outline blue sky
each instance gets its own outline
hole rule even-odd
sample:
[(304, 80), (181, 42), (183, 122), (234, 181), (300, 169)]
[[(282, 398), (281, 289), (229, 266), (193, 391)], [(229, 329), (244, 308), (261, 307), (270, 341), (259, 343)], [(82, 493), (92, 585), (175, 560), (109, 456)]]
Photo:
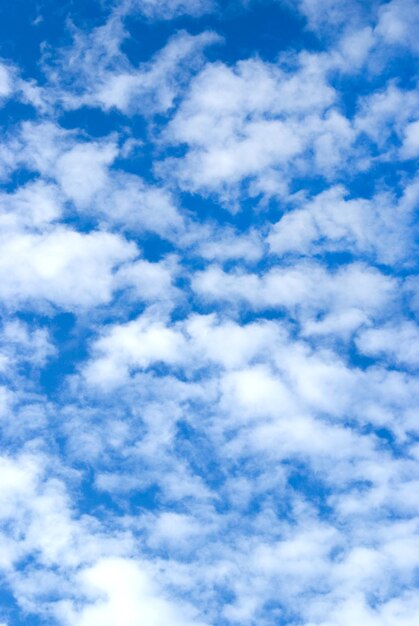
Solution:
[(419, 9), (414, 0), (358, 2), (354, 0), (68, 0), (17, 1), (0, 6), (0, 310), (0, 626), (416, 626), (419, 613), (419, 443), (418, 439), (419, 291), (417, 232), (419, 130), (417, 76)]

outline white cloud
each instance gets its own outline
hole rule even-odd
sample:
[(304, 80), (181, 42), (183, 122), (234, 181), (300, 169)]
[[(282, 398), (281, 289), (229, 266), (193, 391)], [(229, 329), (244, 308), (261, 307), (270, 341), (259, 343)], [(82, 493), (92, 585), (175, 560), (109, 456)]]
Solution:
[(302, 328), (302, 335), (308, 337), (323, 337), (329, 341), (334, 337), (339, 337), (348, 340), (353, 333), (361, 327), (370, 323), (369, 317), (362, 311), (357, 308), (349, 308), (342, 311), (342, 310), (328, 314), (319, 320), (314, 319), (310, 319), (303, 323)]
[(279, 417), (296, 413), (295, 401), (286, 385), (279, 377), (272, 374), (266, 366), (260, 365), (227, 374), (222, 380), (222, 391), (223, 397), (221, 405), (226, 409), (237, 415), (240, 420), (252, 420), (257, 424), (261, 416), (272, 415)]
[(373, 312), (390, 303), (394, 293), (395, 283), (393, 279), (378, 272), (375, 268), (356, 263), (340, 267), (333, 271), (327, 271), (321, 264), (313, 263), (300, 263), (289, 266), (281, 266), (275, 267), (260, 275), (241, 271), (226, 272), (214, 265), (200, 272), (196, 272), (192, 279), (192, 286), (196, 293), (210, 302), (229, 302), (235, 305), (244, 304), (254, 310), (285, 308), (293, 315), (303, 316), (314, 312), (351, 309), (355, 307), (367, 314)]
[(4, 235), (0, 257), (0, 297), (6, 306), (14, 307), (29, 301), (40, 304), (49, 303), (67, 308), (96, 306), (110, 301), (115, 286), (114, 271), (122, 262), (130, 260), (137, 255), (136, 247), (119, 236), (99, 231), (83, 234), (65, 227), (58, 227), (43, 234), (34, 234), (19, 232), (12, 236)]
[[(109, 173), (109, 167), (115, 159), (119, 151), (113, 137), (99, 141), (79, 141), (75, 132), (70, 132), (50, 122), (37, 124), (33, 123), (23, 123), (18, 139), (20, 149), (17, 155), (18, 160), (31, 170), (39, 173), (47, 179), (52, 177), (57, 182), (62, 195), (73, 202), (77, 207), (84, 209), (92, 202), (98, 192), (102, 191), (108, 183)], [(38, 185), (46, 184), (41, 180)]]
[(184, 228), (183, 219), (179, 212), (176, 201), (166, 188), (147, 183), (140, 177), (111, 166), (118, 156), (124, 157), (124, 147), (117, 146), (117, 137), (113, 135), (97, 141), (88, 141), (77, 132), (70, 132), (52, 123), (24, 123), (16, 137), (10, 143), (11, 155), (10, 160), (14, 167), (23, 166), (40, 175), (40, 179), (16, 190), (14, 194), (1, 194), (8, 211), (18, 214), (36, 210), (33, 226), (40, 227), (40, 220), (46, 221), (61, 217), (63, 212), (61, 205), (68, 201), (82, 215), (89, 215), (132, 232), (149, 231), (156, 232), (164, 237), (178, 238)]
[(251, 323), (243, 326), (228, 320), (220, 320), (213, 314), (205, 316), (192, 315), (185, 323), (185, 329), (192, 349), (196, 354), (199, 363), (203, 359), (215, 362), (228, 369), (242, 366), (254, 360), (267, 358), (269, 352), (276, 345), (285, 339), (286, 333), (279, 325), (265, 321)]
[(349, 626), (354, 623), (361, 623), (367, 626), (381, 626), (384, 622), (390, 625), (397, 624), (401, 626), (413, 626), (418, 605), (418, 597), (414, 592), (409, 594), (405, 594), (400, 598), (393, 599), (374, 609), (370, 607), (360, 593), (351, 598), (348, 598), (342, 601), (337, 601), (328, 607), (326, 603), (322, 607), (319, 601), (319, 609), (324, 613), (328, 612), (333, 621), (330, 621), (327, 617), (308, 622), (306, 626)]
[(150, 573), (144, 565), (128, 559), (104, 558), (80, 574), (79, 583), (87, 594), (91, 597), (92, 601), (80, 609), (63, 604), (61, 610), (63, 621), (70, 626), (93, 626), (99, 623), (104, 626), (116, 626), (122, 622), (127, 626), (136, 626), (140, 623), (144, 626), (165, 626), (169, 624), (183, 626), (204, 626), (204, 622), (195, 619), (193, 612), (187, 607), (164, 598), (159, 590), (152, 580)]
[(62, 190), (76, 205), (82, 208), (89, 205), (96, 193), (105, 187), (107, 180), (108, 167), (114, 160), (117, 154), (116, 145), (95, 143), (91, 142), (77, 145), (62, 154), (54, 165), (54, 175)]
[(160, 362), (175, 364), (183, 361), (185, 346), (184, 336), (179, 331), (167, 327), (164, 322), (153, 318), (153, 310), (136, 319), (123, 325), (117, 325), (106, 332), (103, 337), (99, 338), (93, 346), (93, 351), (98, 356), (84, 369), (84, 376), (88, 383), (107, 389), (124, 382), (130, 369), (141, 369)]
[(380, 6), (379, 13), (379, 20), (375, 31), (383, 38), (387, 45), (392, 44), (409, 47), (412, 51), (417, 53), (419, 50), (416, 33), (419, 25), (419, 10), (416, 2), (409, 0), (393, 0)]
[(398, 88), (393, 81), (389, 81), (383, 89), (371, 93), (359, 100), (359, 107), (354, 122), (357, 133), (364, 133), (372, 139), (381, 150), (380, 158), (384, 159), (387, 151), (391, 153), (395, 151), (394, 134), (401, 139), (404, 135), (406, 126), (416, 118), (419, 101), (418, 91)]
[(131, 289), (131, 298), (147, 301), (161, 300), (169, 303), (173, 307), (176, 301), (176, 296), (180, 296), (180, 292), (175, 287), (173, 283), (179, 271), (175, 258), (169, 257), (159, 262), (153, 263), (143, 260), (139, 260), (123, 266), (116, 272), (116, 279), (119, 287), (125, 287)]
[(268, 238), (271, 250), (279, 255), (290, 253), (307, 256), (324, 251), (334, 251), (349, 250), (353, 253), (372, 255), (385, 262), (392, 262), (406, 257), (411, 251), (413, 244), (409, 221), (410, 215), (403, 203), (383, 194), (368, 200), (360, 198), (348, 199), (346, 190), (339, 186), (328, 189), (309, 201), (304, 202), (302, 207), (286, 213), (278, 223), (274, 225)]
[[(54, 478), (45, 476), (47, 469), (52, 469), (48, 458), (40, 454), (28, 452), (15, 458), (3, 455), (0, 459), (1, 506), (2, 539), (9, 542), (9, 548), (3, 555), (1, 566), (7, 571), (15, 562), (29, 554), (36, 554), (39, 561), (48, 565), (61, 563), (66, 565), (77, 564), (83, 559), (83, 550), (73, 551), (79, 540), (79, 529), (73, 520), (65, 488), (62, 482)], [(89, 550), (87, 543), (84, 549)]]
[(216, 315), (192, 315), (184, 320), (172, 324), (160, 314), (158, 309), (151, 307), (143, 315), (130, 322), (113, 326), (107, 329), (101, 338), (94, 342), (92, 348), (92, 359), (83, 370), (83, 374), (89, 384), (104, 386), (126, 382), (129, 371), (134, 372), (160, 362), (170, 366), (180, 366), (192, 369), (204, 367), (211, 363), (226, 369), (233, 369), (254, 362), (265, 360), (271, 352), (286, 340), (287, 334), (280, 325), (266, 321), (250, 323), (244, 326), (229, 320), (218, 319)]
[(204, 33), (194, 37), (184, 33), (180, 33), (171, 40), (156, 56), (152, 61), (141, 70), (132, 70), (128, 73), (105, 74), (98, 89), (90, 96), (84, 97), (83, 102), (102, 106), (105, 110), (115, 107), (126, 113), (133, 111), (140, 111), (148, 115), (155, 113), (164, 113), (173, 106), (174, 100), (180, 90), (184, 73), (188, 74), (190, 70), (190, 64), (199, 62), (199, 56), (203, 48), (218, 41), (217, 35), (210, 33)]
[(343, 28), (359, 23), (364, 8), (362, 2), (347, 0), (327, 0), (323, 3), (318, 0), (299, 0), (295, 4), (300, 12), (306, 17), (309, 28), (320, 33), (325, 33), (332, 38)]
[[(247, 177), (263, 177), (267, 168), (278, 168), (278, 175), (286, 175), (291, 166), (297, 171), (304, 164), (297, 156), (314, 144), (316, 166), (325, 173), (339, 164), (341, 153), (352, 140), (352, 132), (348, 121), (336, 111), (327, 111), (337, 98), (334, 89), (328, 85), (325, 75), (325, 68), (317, 57), (303, 54), (295, 62), (296, 72), (286, 72), (278, 65), (266, 63), (256, 59), (241, 61), (231, 68), (221, 63), (208, 64), (193, 80), (189, 90), (164, 135), (171, 144), (187, 144), (189, 150), (183, 159), (169, 160), (160, 171), (173, 176), (185, 189), (222, 192), (224, 187), (234, 186)], [(217, 96), (223, 92), (222, 100)]]
[(407, 125), (404, 130), (404, 137), (403, 144), (401, 148), (401, 153), (403, 157), (408, 158), (416, 158), (419, 154), (419, 120), (418, 120)]
[(99, 217), (103, 217), (106, 221), (119, 226), (130, 232), (139, 233), (146, 231), (154, 232), (167, 239), (180, 242), (184, 229), (184, 220), (172, 195), (163, 187), (146, 184), (140, 177), (114, 170), (107, 180), (105, 185), (89, 207), (89, 213)]
[(197, 538), (206, 536), (208, 530), (205, 526), (205, 522), (197, 520), (195, 516), (168, 511), (155, 516), (153, 514), (147, 522), (149, 532), (148, 545), (155, 547), (165, 547), (174, 550), (188, 550), (192, 542), (195, 542)]
[[(115, 12), (103, 26), (96, 27), (90, 34), (74, 30), (72, 46), (63, 49), (60, 56), (56, 56), (53, 63), (45, 61), (45, 65), (50, 81), (55, 87), (52, 91), (55, 107), (59, 102), (65, 109), (76, 109), (84, 105), (103, 108), (106, 112), (114, 107), (126, 114), (140, 112), (148, 116), (158, 113), (164, 113), (173, 106), (174, 100), (182, 89), (183, 82), (193, 69), (201, 64), (201, 58), (204, 48), (219, 41), (219, 37), (215, 33), (207, 32), (194, 36), (182, 31), (174, 35), (161, 50), (156, 53), (153, 58), (137, 67), (133, 67), (121, 49), (121, 43), (129, 37), (120, 17)], [(68, 88), (68, 76), (72, 77), (72, 89)], [(150, 9), (157, 6), (149, 2)], [(63, 82), (63, 75), (67, 76), (67, 82)]]
[(364, 330), (360, 333), (356, 339), (356, 343), (360, 351), (367, 355), (376, 357), (385, 356), (393, 362), (404, 365), (415, 366), (419, 364), (419, 330), (416, 323), (406, 321), (398, 325), (396, 324), (388, 324), (382, 327), (378, 326)]
[(0, 368), (10, 375), (13, 371), (13, 367), (17, 366), (19, 362), (24, 362), (40, 366), (44, 365), (48, 358), (55, 353), (55, 348), (52, 344), (47, 330), (43, 328), (32, 328), (19, 320), (12, 320), (5, 322), (0, 332), (0, 364)]
[(0, 193), (1, 208), (0, 213), (0, 219), (4, 230), (13, 230), (20, 227), (34, 228), (36, 229), (44, 227), (49, 223), (60, 219), (62, 215), (62, 199), (59, 191), (56, 187), (41, 180), (37, 180), (18, 188), (12, 193)]
[[(243, 235), (233, 229), (223, 228), (221, 232), (213, 232), (209, 231), (206, 238), (202, 229), (194, 228), (196, 239), (196, 248), (194, 248), (194, 252), (205, 259), (222, 262), (232, 259), (241, 259), (245, 261), (253, 262), (259, 259), (263, 256), (264, 248), (262, 237), (255, 231)], [(193, 233), (191, 239), (195, 239)]]

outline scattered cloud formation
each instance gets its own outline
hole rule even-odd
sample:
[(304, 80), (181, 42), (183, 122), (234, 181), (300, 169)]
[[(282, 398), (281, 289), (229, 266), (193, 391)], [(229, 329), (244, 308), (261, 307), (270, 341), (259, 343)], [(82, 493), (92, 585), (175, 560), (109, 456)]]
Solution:
[(76, 0), (65, 5), (29, 2), (25, 13), (11, 5), (2, 10), (0, 64), (0, 318), (0, 626), (236, 626), (417, 626), (419, 551), (419, 377), (418, 177), (419, 135), (417, 69), (419, 9), (414, 1), (279, 0), (219, 2), (215, 0)]

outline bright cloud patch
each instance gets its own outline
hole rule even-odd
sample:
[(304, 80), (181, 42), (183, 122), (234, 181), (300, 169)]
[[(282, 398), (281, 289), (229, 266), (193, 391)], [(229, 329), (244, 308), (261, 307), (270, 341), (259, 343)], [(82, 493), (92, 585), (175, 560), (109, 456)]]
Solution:
[(419, 610), (419, 380), (418, 176), (419, 136), (417, 69), (419, 11), (414, 1), (275, 0), (222, 3), (216, 0), (130, 0), (39, 3), (31, 0), (24, 5), (5, 2), (0, 23), (0, 183), (0, 626), (391, 626), (417, 626)]

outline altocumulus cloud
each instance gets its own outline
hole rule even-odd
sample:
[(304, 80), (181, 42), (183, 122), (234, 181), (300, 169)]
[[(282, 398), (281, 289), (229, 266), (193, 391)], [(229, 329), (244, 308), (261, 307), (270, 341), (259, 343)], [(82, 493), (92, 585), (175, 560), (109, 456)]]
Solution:
[(0, 25), (0, 435), (0, 626), (417, 626), (419, 611), (419, 359), (417, 234), (419, 132), (417, 74), (419, 7), (415, 0), (297, 0), (75, 0), (70, 3), (19, 0), (2, 6)]

